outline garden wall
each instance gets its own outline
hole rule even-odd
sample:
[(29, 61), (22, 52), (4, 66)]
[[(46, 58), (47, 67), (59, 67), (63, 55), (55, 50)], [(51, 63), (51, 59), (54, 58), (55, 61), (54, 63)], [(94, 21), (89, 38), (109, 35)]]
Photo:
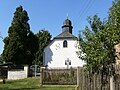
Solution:
[(8, 74), (7, 79), (12, 80), (23, 79), (28, 77), (28, 66), (24, 66), (24, 70), (12, 70), (8, 71)]

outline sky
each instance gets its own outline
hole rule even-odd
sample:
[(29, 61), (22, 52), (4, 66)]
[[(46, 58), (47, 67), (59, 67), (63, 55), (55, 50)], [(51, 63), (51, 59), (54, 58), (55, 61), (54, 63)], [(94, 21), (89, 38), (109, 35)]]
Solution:
[[(103, 19), (108, 17), (108, 13), (109, 9), (112, 5), (112, 1), (114, 0), (0, 0), (0, 36), (1, 34), (4, 39), (7, 35), (8, 37), (8, 29), (11, 25), (11, 23), (13, 19), (16, 8), (20, 6), (20, 5), (24, 7), (22, 8), (27, 11), (28, 15), (30, 20), (29, 19), (30, 28), (33, 33), (37, 33), (38, 31), (43, 29), (48, 30), (51, 34), (53, 38), (62, 32), (61, 26), (63, 25), (63, 21), (64, 21), (68, 15), (68, 20), (69, 18), (72, 22), (73, 29), (73, 33), (76, 37), (78, 35), (78, 31), (83, 30), (86, 25), (89, 25), (86, 19), (87, 19), (88, 16), (94, 16), (96, 13), (103, 21)], [(1, 38), (0, 38), (0, 55), (3, 51), (4, 47), (3, 39)]]

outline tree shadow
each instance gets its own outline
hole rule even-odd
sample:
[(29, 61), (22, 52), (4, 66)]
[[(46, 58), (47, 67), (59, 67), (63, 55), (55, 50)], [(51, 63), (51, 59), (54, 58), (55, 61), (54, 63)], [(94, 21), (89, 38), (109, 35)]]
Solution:
[(39, 88), (12, 88), (14, 89), (10, 88), (12, 89), (5, 88), (1, 89), (0, 87), (0, 90), (32, 90), (41, 89)]
[[(50, 62), (54, 61), (52, 59), (53, 53), (50, 48), (51, 45), (45, 48), (47, 49), (43, 52), (45, 52), (44, 65), (47, 66), (50, 64), (52, 63)], [(47, 50), (47, 51), (46, 52), (46, 50)]]

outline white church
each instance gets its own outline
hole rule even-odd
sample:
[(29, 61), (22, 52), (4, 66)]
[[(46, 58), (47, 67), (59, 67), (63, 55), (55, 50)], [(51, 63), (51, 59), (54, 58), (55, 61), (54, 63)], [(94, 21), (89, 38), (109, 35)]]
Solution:
[(47, 68), (53, 69), (57, 69), (62, 68), (60, 69), (64, 68), (63, 69), (75, 68), (79, 66), (80, 67), (81, 67), (85, 64), (84, 61), (81, 60), (76, 53), (78, 50), (77, 46), (76, 48), (77, 41), (77, 37), (72, 34), (72, 22), (67, 18), (63, 23), (62, 29), (62, 33), (61, 33), (55, 37), (53, 39), (49, 45), (44, 48), (44, 52), (43, 61), (45, 66), (47, 66)]

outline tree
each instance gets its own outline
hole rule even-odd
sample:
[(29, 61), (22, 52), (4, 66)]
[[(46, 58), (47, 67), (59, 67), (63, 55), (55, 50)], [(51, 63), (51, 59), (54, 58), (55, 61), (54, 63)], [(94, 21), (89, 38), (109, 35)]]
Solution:
[(35, 35), (31, 32), (30, 32), (28, 36), (26, 41), (27, 43), (26, 42), (27, 50), (27, 57), (26, 57), (27, 59), (27, 63), (31, 65), (32, 63), (35, 59), (36, 52), (37, 52), (39, 48), (39, 44), (37, 36)]
[(89, 72), (92, 67), (92, 73), (96, 73), (100, 71), (102, 72), (102, 78), (104, 74), (108, 76), (110, 74), (111, 76), (115, 74), (113, 65), (115, 62), (115, 51), (114, 46), (118, 43), (120, 43), (120, 37), (119, 39), (120, 33), (120, 0), (116, 1), (118, 2), (113, 2), (113, 4), (109, 11), (109, 16), (107, 21), (100, 21), (100, 18), (97, 18), (99, 17), (95, 15), (93, 18), (89, 17), (88, 20), (89, 23), (91, 27), (91, 29), (90, 30), (87, 26), (85, 29), (82, 33), (83, 34), (79, 34), (79, 49), (80, 49), (78, 53), (79, 57), (83, 59), (87, 63), (86, 66)]
[(120, 0), (115, 0), (117, 1), (113, 2), (113, 4), (109, 11), (109, 17), (108, 18), (107, 29), (105, 29), (110, 31), (110, 35), (108, 36), (112, 36), (111, 39), (113, 39), (113, 40), (115, 44), (120, 43), (120, 37), (119, 39), (120, 35)]
[(0, 54), (0, 63), (2, 63), (2, 56)]
[[(36, 37), (34, 35), (30, 30), (30, 27), (28, 22), (29, 18), (27, 12), (24, 10), (23, 10), (22, 6), (18, 7), (17, 7), (15, 12), (14, 15), (13, 20), (10, 27), (9, 27), (8, 31), (8, 35), (4, 40), (5, 45), (4, 48), (2, 56), (3, 56), (3, 60), (7, 62), (13, 62), (15, 64), (31, 64), (34, 58), (34, 54), (32, 54), (36, 52), (35, 51), (34, 49), (32, 50), (33, 47), (31, 46), (36, 46), (32, 43), (35, 42)], [(31, 57), (33, 58), (30, 58)]]
[(78, 53), (79, 57), (87, 63), (87, 65), (86, 65), (88, 69), (94, 68), (93, 71), (94, 69), (93, 73), (94, 72), (98, 71), (99, 67), (100, 67), (104, 64), (105, 60), (102, 60), (106, 58), (102, 56), (107, 54), (107, 53), (104, 47), (104, 40), (101, 39), (104, 39), (104, 34), (102, 33), (105, 27), (105, 23), (101, 21), (99, 17), (96, 15), (92, 18), (93, 17), (88, 17), (88, 21), (91, 27), (91, 31), (86, 25), (85, 29), (86, 30), (82, 32), (82, 35), (79, 34), (79, 46), (80, 44), (79, 49), (80, 49)]
[(36, 56), (34, 62), (33, 60), (33, 64), (43, 65), (43, 51), (45, 47), (49, 44), (51, 37), (50, 33), (46, 30), (43, 30), (39, 31), (36, 35), (38, 39), (38, 43), (39, 47), (36, 53)]
[(3, 39), (2, 35), (1, 34), (0, 32), (0, 38)]

